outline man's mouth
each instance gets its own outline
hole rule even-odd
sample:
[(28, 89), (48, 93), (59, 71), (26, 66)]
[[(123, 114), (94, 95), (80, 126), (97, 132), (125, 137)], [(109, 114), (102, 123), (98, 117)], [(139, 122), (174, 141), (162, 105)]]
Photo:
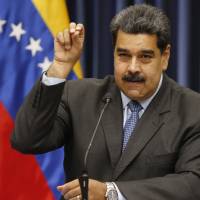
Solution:
[(126, 74), (128, 75), (124, 75), (122, 78), (123, 81), (137, 83), (141, 83), (145, 82), (145, 78), (142, 76), (138, 74)]

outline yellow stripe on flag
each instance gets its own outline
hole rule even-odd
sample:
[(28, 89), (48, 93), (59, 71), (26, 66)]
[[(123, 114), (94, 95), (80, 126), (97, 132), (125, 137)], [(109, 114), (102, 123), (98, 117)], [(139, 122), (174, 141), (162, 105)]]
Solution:
[[(33, 3), (43, 19), (45, 23), (54, 37), (59, 31), (63, 31), (64, 29), (65, 28), (69, 26), (69, 19), (68, 12), (66, 6), (65, 0), (32, 0)], [(77, 62), (77, 63), (74, 68), (74, 71), (78, 78), (82, 78), (83, 76), (82, 70), (81, 69), (80, 62)]]

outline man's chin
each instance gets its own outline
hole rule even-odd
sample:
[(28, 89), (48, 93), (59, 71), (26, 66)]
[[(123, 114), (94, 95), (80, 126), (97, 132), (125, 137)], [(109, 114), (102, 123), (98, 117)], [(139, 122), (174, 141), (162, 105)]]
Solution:
[(139, 90), (135, 89), (129, 89), (125, 91), (124, 90), (125, 95), (129, 97), (130, 99), (135, 100), (141, 100), (142, 98), (142, 96)]

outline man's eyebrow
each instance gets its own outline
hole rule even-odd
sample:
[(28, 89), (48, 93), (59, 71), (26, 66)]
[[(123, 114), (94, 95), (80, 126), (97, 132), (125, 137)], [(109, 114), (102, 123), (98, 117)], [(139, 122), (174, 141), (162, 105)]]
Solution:
[(122, 48), (118, 47), (116, 51), (119, 52), (125, 53), (129, 53), (129, 50)]
[[(155, 52), (151, 49), (143, 49), (139, 51), (138, 54), (147, 54), (153, 56), (155, 56)], [(118, 52), (116, 53), (128, 53), (129, 55), (130, 51), (127, 49), (118, 47), (116, 51)]]
[(145, 50), (141, 50), (140, 53), (149, 54), (154, 56), (155, 54), (155, 52), (153, 50), (149, 49), (143, 49)]

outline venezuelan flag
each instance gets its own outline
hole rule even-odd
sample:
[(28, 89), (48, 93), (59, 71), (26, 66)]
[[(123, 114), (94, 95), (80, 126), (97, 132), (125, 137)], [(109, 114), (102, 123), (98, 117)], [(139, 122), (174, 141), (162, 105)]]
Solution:
[[(0, 199), (3, 200), (52, 200), (59, 199), (60, 195), (56, 190), (56, 186), (63, 183), (64, 179), (63, 164), (63, 153), (62, 149), (49, 153), (41, 155), (24, 155), (12, 149), (9, 142), (10, 135), (12, 131), (16, 114), (25, 97), (30, 90), (34, 83), (41, 75), (42, 71), (46, 70), (50, 64), (53, 58), (53, 38), (58, 31), (62, 30), (69, 25), (69, 20), (66, 6), (64, 0), (0, 0)], [(77, 63), (74, 70), (70, 75), (71, 79), (82, 78), (82, 71), (79, 63)]]

